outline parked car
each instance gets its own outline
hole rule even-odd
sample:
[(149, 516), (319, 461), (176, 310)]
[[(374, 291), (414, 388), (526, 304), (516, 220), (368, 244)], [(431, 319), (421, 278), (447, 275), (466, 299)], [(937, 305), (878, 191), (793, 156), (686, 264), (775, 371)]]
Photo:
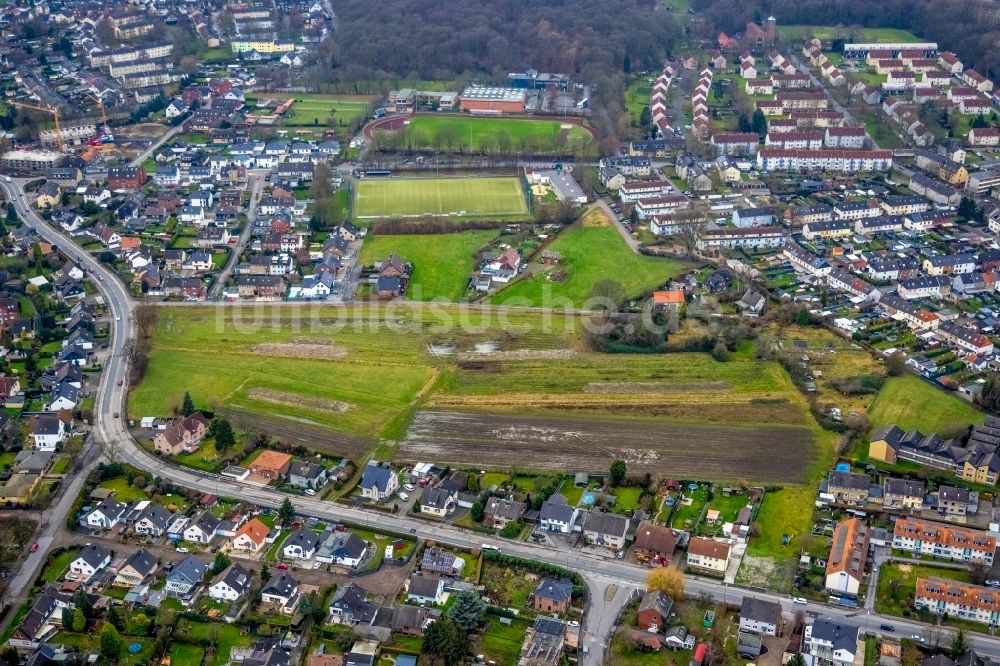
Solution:
[(409, 499), (409, 495), (407, 493), (403, 492), (398, 492), (398, 496), (401, 500), (406, 501)]
[(287, 570), (289, 565), (284, 562), (279, 562), (276, 567), (277, 569), (282, 570)]
[(880, 624), (880, 629), (887, 632), (894, 632), (895, 630), (894, 626), (890, 624)]

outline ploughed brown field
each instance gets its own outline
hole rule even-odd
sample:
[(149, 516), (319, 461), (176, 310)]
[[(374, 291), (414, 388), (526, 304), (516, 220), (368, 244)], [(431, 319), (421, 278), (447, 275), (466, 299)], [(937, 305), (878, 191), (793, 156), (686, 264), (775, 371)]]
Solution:
[(426, 410), (417, 412), (395, 459), (410, 462), (429, 460), (458, 467), (509, 468), (549, 470), (567, 472), (606, 471), (614, 459), (625, 459), (630, 473), (648, 472), (674, 478), (720, 481), (750, 480), (757, 483), (795, 483), (804, 481), (815, 451), (812, 433), (806, 427), (759, 425), (744, 426), (655, 420), (509, 414)]

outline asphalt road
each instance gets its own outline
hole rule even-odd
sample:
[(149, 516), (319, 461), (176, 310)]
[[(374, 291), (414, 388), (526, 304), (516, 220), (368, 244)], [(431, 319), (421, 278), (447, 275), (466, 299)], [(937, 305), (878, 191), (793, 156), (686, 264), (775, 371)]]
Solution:
[(248, 206), (247, 218), (237, 243), (231, 248), (231, 252), (227, 262), (216, 278), (214, 283), (208, 293), (209, 299), (215, 300), (219, 298), (227, 280), (237, 264), (244, 249), (251, 238), (257, 215), (257, 208), (259, 204), (261, 192), (265, 183), (265, 171), (252, 171), (248, 178), (248, 183), (251, 194)]
[[(136, 305), (116, 277), (87, 252), (69, 251), (97, 278), (96, 284), (110, 308), (112, 334), (108, 357), (95, 399), (95, 422), (92, 434), (102, 445), (110, 445), (119, 459), (182, 486), (208, 493), (230, 495), (267, 507), (276, 507), (287, 497), (291, 497), (298, 513), (325, 521), (344, 521), (375, 529), (399, 532), (463, 548), (474, 548), (489, 544), (510, 554), (547, 562), (579, 572), (590, 581), (595, 579), (624, 588), (644, 588), (647, 568), (618, 560), (578, 551), (561, 551), (550, 546), (511, 541), (462, 529), (452, 525), (431, 523), (410, 517), (387, 514), (306, 497), (289, 495), (276, 489), (238, 482), (213, 474), (176, 466), (146, 451), (132, 437), (123, 423), (125, 392), (117, 383), (126, 379), (127, 364), (122, 352), (126, 342), (134, 336), (132, 313)], [(845, 623), (877, 632), (880, 624), (893, 624), (897, 636), (921, 634), (928, 625), (903, 619), (866, 613), (864, 609), (846, 608), (814, 603), (794, 604), (790, 598), (772, 593), (727, 585), (717, 580), (688, 576), (685, 590), (690, 597), (706, 594), (725, 603), (738, 605), (746, 595), (778, 602), (789, 616), (800, 610), (811, 614), (834, 617)], [(36, 230), (41, 237), (65, 249), (73, 246), (71, 240), (43, 222), (22, 199), (23, 178), (10, 181), (0, 180), (0, 185), (24, 222)], [(985, 655), (1000, 658), (1000, 638), (969, 632), (967, 637), (972, 646)], [(48, 522), (65, 521), (65, 514), (58, 515), (59, 510), (68, 511), (61, 501)], [(44, 548), (40, 547), (33, 562), (37, 569)], [(603, 599), (593, 600), (597, 613), (604, 604)], [(72, 482), (81, 484), (82, 473)], [(587, 637), (604, 642), (607, 637)]]

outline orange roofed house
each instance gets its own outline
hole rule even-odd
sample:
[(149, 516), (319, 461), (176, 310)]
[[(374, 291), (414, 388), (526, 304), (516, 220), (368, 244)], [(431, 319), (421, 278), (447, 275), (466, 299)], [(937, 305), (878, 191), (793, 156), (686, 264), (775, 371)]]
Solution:
[(916, 582), (915, 595), (915, 608), (925, 608), (937, 615), (947, 615), (951, 617), (995, 626), (1000, 623), (1000, 590), (964, 583), (959, 581), (931, 578), (918, 578)]
[(253, 518), (239, 529), (233, 538), (232, 545), (232, 550), (248, 553), (257, 553), (262, 551), (266, 543), (270, 530), (267, 525), (257, 518)]
[(895, 524), (892, 547), (898, 549), (921, 555), (929, 555), (942, 558), (968, 562), (977, 561), (992, 567), (997, 544), (996, 538), (982, 531), (912, 518), (898, 518)]
[(196, 451), (207, 434), (209, 425), (208, 419), (198, 411), (189, 416), (174, 422), (163, 431), (157, 434), (153, 442), (155, 452), (170, 455), (177, 455), (181, 453), (190, 453)]
[(289, 454), (269, 450), (265, 450), (250, 464), (249, 469), (251, 473), (261, 479), (270, 481), (283, 478), (288, 472), (293, 457)]
[(664, 291), (657, 291), (653, 292), (653, 306), (659, 309), (677, 309), (686, 302), (683, 290), (666, 290)]
[(869, 536), (868, 528), (860, 518), (853, 518), (837, 523), (833, 536), (833, 543), (827, 563), (825, 587), (829, 590), (848, 594), (854, 596), (858, 594), (864, 577), (865, 565), (868, 552)]

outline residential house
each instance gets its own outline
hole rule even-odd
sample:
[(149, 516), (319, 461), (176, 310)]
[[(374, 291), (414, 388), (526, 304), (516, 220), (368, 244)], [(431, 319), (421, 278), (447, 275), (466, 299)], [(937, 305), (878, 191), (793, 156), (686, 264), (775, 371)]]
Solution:
[(859, 627), (840, 623), (830, 618), (817, 618), (812, 624), (806, 626), (803, 641), (804, 652), (812, 657), (820, 664), (827, 666), (854, 666), (856, 656), (863, 652), (863, 646), (859, 641)]
[(677, 546), (678, 536), (673, 529), (647, 521), (643, 521), (636, 531), (633, 545), (637, 561), (663, 565), (667, 564), (673, 556)]
[(308, 461), (293, 460), (289, 465), (288, 478), (288, 483), (293, 486), (306, 489), (311, 489), (315, 490), (321, 488), (327, 481), (326, 468), (317, 463)]
[(484, 513), (484, 524), (495, 529), (502, 529), (509, 524), (518, 520), (523, 516), (527, 508), (526, 503), (508, 498), (491, 497), (487, 502)]
[(377, 608), (375, 604), (367, 600), (365, 590), (352, 583), (337, 589), (333, 597), (329, 610), (329, 622), (335, 624), (345, 624), (353, 626), (371, 625), (377, 614)]
[(590, 513), (583, 527), (583, 535), (588, 544), (613, 550), (620, 550), (625, 548), (630, 520), (626, 517), (595, 510)]
[(140, 548), (127, 558), (117, 571), (112, 584), (119, 587), (134, 587), (140, 584), (155, 572), (158, 568), (157, 558), (150, 552), (144, 548)]
[(164, 591), (168, 596), (180, 599), (189, 599), (192, 594), (201, 584), (208, 569), (208, 565), (197, 557), (193, 555), (189, 555), (173, 567), (166, 577)]
[(464, 559), (450, 552), (431, 547), (425, 548), (420, 566), (421, 573), (426, 574), (454, 577), (460, 576), (465, 564)]
[(261, 587), (261, 603), (278, 608), (283, 613), (289, 615), (293, 614), (299, 602), (298, 583), (287, 571), (278, 571)]
[(543, 530), (568, 534), (572, 531), (580, 509), (568, 505), (565, 497), (560, 494), (555, 494), (543, 503), (539, 515), (539, 527)]
[(233, 550), (253, 554), (259, 553), (263, 550), (270, 531), (269, 527), (257, 518), (253, 518), (242, 526), (235, 535), (232, 540), (232, 546)]
[(283, 479), (287, 474), (290, 468), (293, 457), (289, 454), (271, 450), (264, 450), (250, 463), (249, 468), (250, 473), (258, 478), (267, 482)]
[(161, 504), (153, 502), (143, 511), (138, 520), (136, 520), (133, 526), (133, 531), (137, 534), (142, 534), (154, 538), (161, 538), (166, 532), (167, 528), (174, 518), (174, 514)]
[(221, 523), (220, 519), (206, 509), (183, 529), (183, 539), (188, 542), (202, 544), (209, 544), (214, 538)]
[[(995, 627), (998, 623), (998, 608), (1000, 608), (1000, 590), (993, 587), (984, 587), (953, 580), (919, 577), (916, 582), (914, 605), (916, 609), (926, 609), (938, 616), (946, 615), (959, 620), (975, 622)], [(970, 663), (963, 656), (958, 662), (964, 665)], [(970, 661), (976, 665), (980, 663), (979, 659)]]
[(56, 451), (58, 447), (69, 435), (69, 425), (65, 419), (56, 414), (41, 414), (33, 418), (30, 434), (35, 449), (41, 451)]
[(924, 480), (912, 479), (886, 478), (883, 487), (883, 505), (888, 509), (902, 509), (918, 511), (922, 509), (926, 490)]
[(181, 453), (190, 453), (198, 450), (203, 439), (207, 436), (209, 424), (208, 420), (200, 411), (181, 419), (177, 420), (154, 437), (153, 445), (156, 452), (167, 455), (177, 455)]
[(426, 487), (423, 491), (420, 498), (420, 512), (443, 519), (450, 512), (454, 510), (455, 504), (455, 494), (446, 488), (438, 487)]
[(363, 497), (373, 501), (380, 502), (385, 501), (395, 493), (399, 487), (399, 482), (396, 474), (392, 469), (389, 462), (381, 463), (377, 461), (369, 461), (362, 475), (361, 487)]
[(730, 543), (703, 537), (692, 537), (689, 541), (686, 563), (688, 567), (697, 570), (717, 574), (724, 574), (728, 565), (731, 551)]
[(779, 603), (749, 596), (744, 596), (739, 614), (741, 630), (769, 636), (780, 636), (782, 627), (782, 608)]
[(108, 497), (103, 500), (86, 515), (83, 520), (86, 527), (93, 529), (98, 529), (109, 530), (113, 528), (123, 519), (127, 506), (126, 504), (117, 501), (112, 497)]
[(99, 545), (87, 543), (70, 563), (64, 576), (66, 580), (85, 583), (100, 571), (107, 567), (111, 561), (111, 551)]
[(653, 633), (657, 633), (666, 629), (671, 617), (673, 606), (673, 600), (664, 593), (659, 591), (648, 591), (644, 595), (638, 607), (636, 619), (636, 623), (639, 629)]
[(859, 592), (864, 576), (869, 544), (869, 529), (861, 518), (850, 518), (837, 523), (834, 531), (831, 551), (827, 561), (825, 587), (832, 592), (856, 596)]
[(963, 527), (930, 522), (915, 518), (897, 518), (894, 529), (892, 548), (907, 551), (915, 555), (924, 555), (966, 562), (981, 562), (992, 567), (997, 542), (996, 537), (984, 532)]
[(295, 559), (306, 560), (310, 559), (315, 555), (317, 546), (319, 543), (319, 535), (311, 529), (303, 527), (294, 531), (285, 541), (282, 550), (284, 557), (291, 559)]
[(536, 611), (550, 613), (561, 613), (568, 610), (572, 601), (573, 585), (572, 581), (565, 579), (558, 580), (546, 577), (542, 577), (532, 594), (532, 606)]
[(827, 481), (827, 493), (833, 496), (834, 502), (842, 504), (863, 505), (868, 501), (869, 491), (872, 481), (867, 474), (833, 471), (829, 475)]
[(208, 588), (208, 594), (211, 599), (219, 601), (235, 602), (242, 598), (250, 589), (252, 582), (252, 573), (237, 563), (234, 563), (218, 575)]
[(409, 577), (406, 590), (407, 594), (406, 598), (407, 602), (411, 602), (423, 605), (439, 604), (444, 602), (444, 579), (437, 577), (425, 577), (418, 573), (414, 573)]

